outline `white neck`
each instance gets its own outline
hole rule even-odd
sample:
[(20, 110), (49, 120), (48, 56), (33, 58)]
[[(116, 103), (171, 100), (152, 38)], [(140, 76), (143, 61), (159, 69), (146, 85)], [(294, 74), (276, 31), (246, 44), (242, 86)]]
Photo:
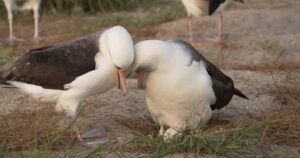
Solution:
[(137, 71), (152, 72), (156, 70), (158, 68), (162, 61), (165, 61), (169, 55), (170, 52), (172, 52), (172, 49), (166, 42), (158, 40), (147, 40), (149, 41), (144, 41), (140, 42), (135, 45), (135, 58), (132, 68), (131, 66), (131, 71)]

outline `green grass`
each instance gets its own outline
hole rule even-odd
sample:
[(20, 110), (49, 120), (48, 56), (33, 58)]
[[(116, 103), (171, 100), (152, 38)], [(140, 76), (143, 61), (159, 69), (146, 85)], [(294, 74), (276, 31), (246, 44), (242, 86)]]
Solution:
[[(160, 24), (166, 22), (170, 21), (183, 17), (185, 13), (182, 7), (182, 6), (177, 3), (175, 3), (171, 5), (166, 5), (162, 6), (159, 10), (150, 14), (145, 17), (136, 17), (126, 16), (119, 14), (115, 14), (109, 13), (101, 14), (95, 18), (91, 19), (93, 20), (88, 21), (89, 23), (92, 22), (92, 25), (100, 25), (105, 26), (118, 25), (122, 25), (128, 27), (136, 27), (134, 28), (146, 27)], [(89, 28), (84, 27), (83, 30), (88, 30), (89, 32)]]
[(128, 150), (138, 150), (149, 153), (154, 154), (154, 157), (163, 157), (171, 154), (178, 153), (194, 153), (197, 155), (206, 154), (221, 155), (233, 157), (237, 155), (240, 151), (241, 153), (245, 147), (250, 146), (258, 145), (263, 138), (261, 130), (264, 128), (264, 124), (260, 123), (247, 122), (243, 121), (238, 121), (232, 125), (221, 129), (219, 126), (214, 128), (199, 128), (176, 137), (177, 138), (170, 142), (166, 142), (160, 137), (155, 133), (150, 135), (138, 135), (132, 140), (127, 143), (124, 147)]
[[(0, 114), (0, 158), (5, 157), (33, 158), (42, 158), (51, 157), (54, 155), (59, 155), (59, 157), (78, 157), (87, 158), (94, 157), (103, 151), (108, 151), (101, 145), (91, 149), (86, 149), (81, 151), (77, 151), (73, 149), (76, 139), (75, 134), (74, 123), (78, 120), (75, 118), (71, 123), (67, 124), (65, 128), (60, 127), (59, 123), (63, 118), (68, 117), (63, 114), (56, 114), (51, 106), (43, 109), (33, 110), (27, 110), (23, 111), (17, 110), (10, 114)], [(79, 115), (81, 115), (84, 109), (83, 107), (79, 112)]]
[(278, 40), (268, 40), (262, 43), (262, 48), (270, 53), (276, 55), (277, 53), (277, 55), (283, 51), (283, 47), (282, 46)]
[[(73, 11), (79, 10), (82, 12), (96, 13), (97, 12), (107, 12), (125, 10), (131, 10), (138, 7), (145, 7), (150, 6), (158, 2), (158, 0), (43, 0), (41, 4), (41, 12), (46, 13), (65, 13), (72, 14)], [(0, 3), (0, 18), (3, 19), (6, 17), (6, 9), (2, 0)]]
[(11, 63), (16, 60), (16, 57), (11, 55), (9, 54), (11, 54), (11, 50), (3, 48), (0, 48), (0, 67), (4, 66), (6, 64)]
[(288, 72), (285, 76), (285, 80), (290, 83), (294, 83), (295, 84), (300, 83), (300, 70), (296, 71), (294, 71)]
[[(112, 148), (108, 148), (104, 146), (100, 146), (90, 149), (77, 151), (73, 146), (75, 136), (66, 139), (66, 131), (70, 129), (74, 122), (70, 124), (64, 129), (57, 128), (55, 123), (61, 119), (60, 115), (54, 114), (54, 112), (46, 108), (41, 111), (27, 112), (24, 117), (24, 112), (16, 111), (9, 115), (1, 115), (0, 122), (0, 158), (9, 156), (13, 153), (20, 157), (28, 157), (32, 158), (39, 157), (46, 157), (53, 155), (57, 155), (65, 157), (98, 157), (104, 153), (118, 157), (122, 157), (124, 152), (129, 153), (134, 153), (149, 154), (155, 157), (162, 157), (173, 154), (181, 153), (194, 154), (198, 156), (205, 154), (213, 155), (217, 155), (229, 157), (239, 157), (242, 155), (246, 157), (254, 157), (263, 153), (262, 149), (265, 144), (276, 143), (292, 146), (300, 146), (299, 134), (300, 132), (299, 125), (299, 106), (288, 106), (275, 112), (271, 112), (269, 116), (255, 119), (246, 117), (240, 120), (229, 122), (221, 122), (212, 121), (208, 126), (200, 126), (196, 129), (189, 132), (185, 132), (174, 139), (167, 142), (157, 135), (157, 130), (152, 134), (146, 135), (137, 133), (133, 131), (135, 135), (133, 139), (131, 139), (124, 143), (116, 145)], [(20, 135), (26, 140), (20, 140)]]

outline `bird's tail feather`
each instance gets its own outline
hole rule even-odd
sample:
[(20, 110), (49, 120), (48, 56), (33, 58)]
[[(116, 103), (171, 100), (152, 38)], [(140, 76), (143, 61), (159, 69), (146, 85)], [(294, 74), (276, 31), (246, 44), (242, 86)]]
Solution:
[(234, 89), (234, 94), (240, 97), (246, 99), (250, 99), (248, 97), (239, 90), (235, 88)]
[(22, 92), (28, 95), (34, 99), (40, 102), (49, 103), (55, 103), (57, 102), (59, 97), (63, 91), (64, 90), (47, 89), (43, 88), (43, 87), (31, 84), (21, 82), (13, 81), (7, 81), (7, 83), (14, 86), (20, 90)]

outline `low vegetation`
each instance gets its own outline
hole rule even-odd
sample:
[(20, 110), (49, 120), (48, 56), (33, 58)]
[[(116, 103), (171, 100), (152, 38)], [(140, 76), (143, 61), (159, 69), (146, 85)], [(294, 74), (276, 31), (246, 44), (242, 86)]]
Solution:
[(86, 150), (82, 153), (74, 153), (72, 150), (75, 140), (75, 133), (71, 124), (65, 128), (58, 126), (58, 122), (64, 117), (55, 113), (53, 109), (45, 108), (37, 110), (16, 111), (10, 114), (1, 115), (0, 128), (0, 157), (7, 156), (10, 152), (15, 151), (19, 156), (32, 157), (43, 156), (54, 152), (58, 152), (68, 157), (77, 155), (84, 156), (100, 155), (104, 152), (117, 153), (121, 156), (123, 152), (135, 152), (151, 154), (155, 157), (161, 157), (176, 153), (193, 153), (197, 155), (206, 154), (220, 155), (232, 157), (236, 157), (243, 155), (253, 156), (253, 152), (257, 154), (262, 152), (263, 146), (271, 143), (288, 145), (293, 146), (300, 146), (300, 140), (299, 136), (300, 132), (300, 106), (287, 106), (275, 111), (264, 117), (256, 118), (245, 117), (239, 120), (231, 122), (224, 122), (217, 120), (213, 120), (206, 126), (202, 126), (195, 130), (184, 133), (173, 140), (169, 142), (165, 142), (161, 137), (157, 136), (157, 130), (153, 129), (152, 134), (142, 134), (137, 131), (134, 132), (136, 136), (132, 139), (111, 149), (100, 146), (90, 150)]
[(71, 13), (73, 9), (80, 9), (81, 11), (88, 12), (107, 12), (112, 11), (127, 10), (132, 9), (137, 7), (149, 5), (154, 3), (158, 1), (156, 0), (150, 0), (152, 1), (146, 0), (125, 0), (127, 1), (121, 0), (46, 0), (42, 3), (42, 7), (44, 11), (61, 12), (67, 12)]
[(300, 111), (300, 106), (288, 106), (276, 111), (265, 117), (261, 118), (245, 118), (232, 122), (220, 125), (212, 123), (206, 127), (201, 127), (197, 129), (179, 136), (174, 140), (168, 143), (164, 142), (162, 138), (157, 136), (157, 134), (145, 135), (138, 135), (132, 140), (128, 142), (125, 146), (126, 149), (135, 150), (139, 150), (142, 152), (150, 153), (155, 155), (155, 157), (162, 157), (170, 154), (179, 153), (193, 153), (197, 155), (207, 154), (220, 155), (231, 157), (238, 157), (242, 155), (251, 157), (254, 154), (262, 153), (263, 146), (271, 143), (288, 145), (293, 146), (300, 146), (300, 140), (299, 136), (300, 132), (300, 117), (298, 114)]
[(9, 49), (1, 48), (0, 46), (0, 67), (4, 66), (5, 64), (13, 62), (16, 58), (17, 57), (12, 56)]
[(166, 156), (170, 154), (179, 153), (194, 153), (200, 155), (205, 153), (209, 154), (220, 155), (233, 156), (244, 147), (247, 147), (257, 145), (261, 145), (259, 142), (264, 139), (261, 133), (262, 129), (266, 126), (261, 122), (255, 122), (252, 120), (241, 120), (231, 124), (219, 125), (213, 125), (209, 128), (210, 127), (200, 127), (197, 129), (190, 132), (185, 133), (179, 136), (175, 139), (170, 142), (166, 142), (160, 137), (155, 134), (144, 136), (146, 135), (140, 135), (128, 143), (128, 146), (132, 147), (133, 150), (139, 150), (153, 154), (157, 157), (162, 157)]
[[(41, 6), (41, 11), (45, 13), (50, 13), (54, 14), (59, 13), (65, 13), (72, 14), (75, 10), (76, 12), (78, 11), (91, 13), (102, 12), (107, 12), (125, 10), (129, 10), (134, 9), (138, 7), (142, 7), (149, 6), (153, 4), (158, 2), (158, 0), (106, 0), (43, 0)], [(3, 2), (0, 2), (0, 14), (1, 18), (4, 18), (6, 14), (6, 10)]]
[(183, 17), (184, 13), (185, 14), (183, 10), (181, 5), (175, 3), (171, 5), (165, 5), (160, 8), (159, 8), (154, 12), (150, 14), (140, 17), (128, 16), (120, 14), (116, 14), (108, 13), (102, 14), (97, 17), (96, 25), (106, 26), (117, 25), (122, 25), (130, 28), (139, 28), (152, 26), (177, 19)]
[(274, 54), (274, 55), (278, 54), (277, 55), (283, 51), (283, 49), (279, 41), (277, 40), (268, 40), (262, 43), (262, 48), (270, 53)]

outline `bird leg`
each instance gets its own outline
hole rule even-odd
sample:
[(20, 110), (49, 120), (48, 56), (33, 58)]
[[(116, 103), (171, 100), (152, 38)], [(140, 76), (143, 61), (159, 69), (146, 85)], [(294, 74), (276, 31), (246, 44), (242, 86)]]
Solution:
[(124, 69), (118, 69), (117, 67), (117, 74), (118, 88), (126, 94), (127, 93), (127, 89), (126, 76), (126, 70)]
[(146, 73), (141, 73), (143, 72), (137, 74), (139, 75), (137, 77), (138, 81), (138, 88), (143, 89), (147, 88), (146, 87), (146, 81), (148, 74)]
[(37, 40), (41, 40), (42, 39), (39, 35), (39, 14), (38, 9), (39, 11), (39, 5), (38, 5), (33, 8), (34, 14), (34, 25), (35, 23), (34, 37), (33, 38)]
[[(73, 128), (75, 132), (76, 138), (77, 141), (81, 143), (83, 142), (83, 138), (80, 132), (78, 125), (77, 126), (78, 120), (76, 120), (78, 116), (77, 115), (75, 116), (71, 116), (71, 125), (73, 123)], [(76, 122), (73, 122), (74, 120)]]
[(217, 21), (218, 25), (217, 29), (218, 27), (218, 32), (216, 40), (216, 43), (222, 43), (222, 37), (221, 39), (222, 33), (222, 21), (223, 17), (221, 13), (219, 16), (218, 14), (218, 23)]
[(5, 1), (4, 0), (7, 11), (7, 14), (9, 26), (9, 36), (8, 40), (9, 42), (18, 41), (24, 41), (23, 39), (15, 37), (13, 34), (13, 16), (12, 12), (13, 4), (11, 3), (9, 3)]
[(75, 129), (77, 141), (81, 143), (82, 141), (83, 143), (83, 138), (79, 131), (79, 129), (75, 124)]
[(168, 129), (164, 132), (163, 137), (164, 141), (169, 142), (173, 139), (178, 135), (179, 137), (181, 135), (179, 131), (175, 129), (171, 128)]
[(161, 124), (160, 128), (159, 133), (160, 136), (164, 136), (165, 131), (163, 126)]

